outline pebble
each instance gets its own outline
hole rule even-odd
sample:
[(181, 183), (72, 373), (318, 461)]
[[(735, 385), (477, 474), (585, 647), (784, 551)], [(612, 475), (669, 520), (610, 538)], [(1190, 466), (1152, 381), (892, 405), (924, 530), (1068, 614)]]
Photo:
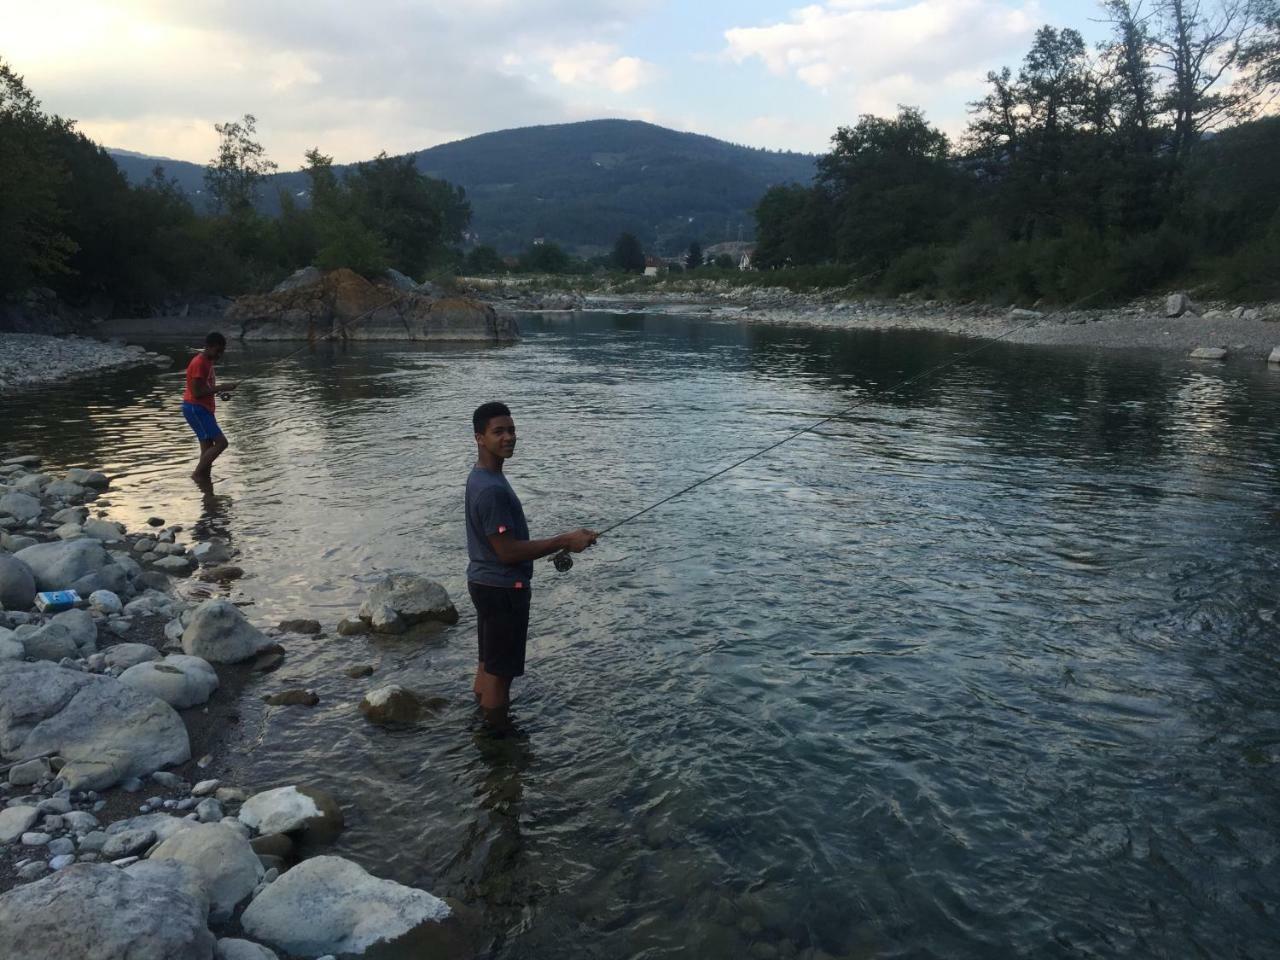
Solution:
[(136, 793), (142, 790), (144, 785), (140, 779), (135, 777), (131, 777), (121, 782), (120, 786), (125, 792)]
[(223, 818), (224, 814), (223, 807), (216, 798), (208, 797), (199, 802), (196, 808), (197, 817), (201, 822), (208, 823), (219, 821)]
[(191, 791), (192, 795), (196, 797), (203, 797), (214, 793), (221, 785), (221, 781), (217, 779), (206, 779), (195, 784)]
[(76, 861), (75, 854), (63, 854), (53, 857), (49, 862), (50, 868), (55, 871), (60, 870), (70, 865)]
[(52, 840), (47, 846), (49, 853), (55, 856), (59, 856), (74, 853), (76, 848), (73, 840), (66, 837), (61, 837)]
[(29, 832), (21, 834), (21, 843), (26, 846), (43, 846), (48, 844), (52, 839), (51, 835), (41, 832)]
[(16, 872), (20, 880), (27, 881), (31, 881), (37, 879), (45, 874), (49, 868), (43, 861), (28, 863)]

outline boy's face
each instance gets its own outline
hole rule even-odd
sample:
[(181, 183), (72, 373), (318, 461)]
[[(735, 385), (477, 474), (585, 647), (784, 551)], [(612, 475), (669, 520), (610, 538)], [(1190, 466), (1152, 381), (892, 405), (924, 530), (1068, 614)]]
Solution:
[(225, 345), (219, 344), (211, 344), (206, 346), (206, 353), (210, 360), (214, 362), (220, 360), (225, 351)]
[(509, 416), (498, 416), (490, 419), (484, 432), (475, 434), (477, 444), (494, 456), (504, 460), (510, 458), (514, 453), (516, 442), (516, 429), (513, 419)]

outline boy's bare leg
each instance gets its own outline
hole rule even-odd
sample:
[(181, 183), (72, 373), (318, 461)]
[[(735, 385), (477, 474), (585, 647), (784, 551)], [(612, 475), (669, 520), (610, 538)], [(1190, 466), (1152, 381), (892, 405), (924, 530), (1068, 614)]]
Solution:
[(220, 436), (210, 441), (201, 441), (202, 453), (192, 477), (197, 480), (208, 479), (211, 475), (211, 470), (213, 463), (228, 446), (228, 442), (224, 436)]

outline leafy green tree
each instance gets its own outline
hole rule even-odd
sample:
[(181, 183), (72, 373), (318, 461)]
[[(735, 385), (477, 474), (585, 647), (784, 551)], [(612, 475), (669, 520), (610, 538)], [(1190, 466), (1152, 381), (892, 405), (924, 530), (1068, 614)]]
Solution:
[(569, 254), (554, 242), (543, 242), (529, 247), (521, 257), (521, 268), (526, 271), (531, 272), (555, 274), (569, 273), (572, 263)]
[(217, 154), (207, 166), (204, 179), (216, 212), (241, 217), (252, 213), (260, 183), (277, 169), (277, 165), (267, 157), (263, 146), (254, 139), (256, 135), (256, 118), (251, 114), (245, 114), (240, 121), (214, 124), (220, 139)]
[(623, 233), (615, 240), (611, 260), (614, 268), (627, 272), (642, 273), (645, 267), (645, 256), (642, 246), (636, 237), (630, 233)]
[(696, 239), (690, 243), (684, 259), (684, 264), (687, 269), (694, 270), (703, 265), (704, 259), (701, 245)]
[(947, 137), (929, 124), (917, 108), (901, 107), (896, 118), (888, 119), (864, 115), (854, 127), (841, 127), (833, 137), (831, 152), (819, 159), (819, 182), (829, 191), (836, 207), (835, 246), (839, 260), (869, 271), (880, 271), (910, 247), (935, 239), (948, 215), (957, 185), (950, 162)]
[(757, 247), (753, 262), (760, 268), (769, 269), (790, 265), (811, 265), (830, 261), (836, 257), (833, 223), (834, 205), (829, 190), (821, 184), (810, 187), (790, 184), (771, 187), (762, 198), (755, 211), (757, 226)]
[(490, 275), (505, 272), (505, 265), (501, 256), (494, 247), (487, 245), (479, 245), (467, 253), (464, 262), (464, 270), (471, 275)]
[(32, 284), (65, 274), (76, 246), (66, 230), (66, 215), (58, 200), (69, 176), (55, 148), (56, 137), (70, 128), (65, 121), (46, 115), (22, 78), (0, 59), (0, 294), (20, 292)]
[(719, 269), (724, 270), (733, 269), (736, 265), (733, 257), (729, 254), (725, 253), (721, 253), (714, 258), (714, 265)]
[(462, 188), (427, 177), (418, 172), (412, 156), (390, 157), (383, 153), (372, 161), (356, 165), (346, 178), (352, 211), (367, 230), (381, 238), (393, 267), (409, 275), (421, 275), (448, 245), (459, 242), (470, 217), (470, 208)]

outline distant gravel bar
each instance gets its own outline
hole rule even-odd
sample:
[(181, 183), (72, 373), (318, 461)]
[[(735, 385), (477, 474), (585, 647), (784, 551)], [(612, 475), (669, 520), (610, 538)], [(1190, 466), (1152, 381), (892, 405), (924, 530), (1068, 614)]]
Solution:
[(1185, 355), (1200, 347), (1225, 347), (1230, 357), (1266, 360), (1274, 348), (1280, 347), (1280, 304), (1266, 304), (1251, 308), (1260, 319), (1232, 317), (1233, 304), (1205, 304), (1203, 317), (1191, 313), (1175, 318), (1163, 316), (1163, 301), (1142, 301), (1112, 309), (1045, 311), (1012, 310), (979, 305), (955, 305), (932, 301), (831, 300), (819, 295), (747, 288), (714, 297), (661, 293), (612, 297), (587, 295), (578, 309), (629, 310), (642, 309), (741, 322), (857, 330), (921, 330), (1034, 345), (1133, 350)]
[(120, 344), (72, 336), (62, 337), (22, 333), (0, 333), (0, 392), (61, 381), (76, 377), (147, 364), (170, 364), (170, 359), (148, 351), (141, 346)]

